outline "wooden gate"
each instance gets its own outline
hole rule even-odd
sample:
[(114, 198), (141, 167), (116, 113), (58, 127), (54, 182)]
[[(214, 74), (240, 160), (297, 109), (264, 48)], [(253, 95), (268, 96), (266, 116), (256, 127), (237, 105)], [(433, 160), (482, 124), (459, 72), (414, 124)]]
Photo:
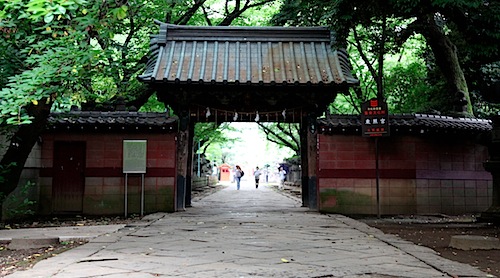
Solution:
[(351, 73), (351, 67), (346, 49), (331, 50), (336, 41), (335, 35), (326, 27), (245, 27), (223, 26), (184, 26), (157, 22), (160, 26), (159, 34), (151, 37), (150, 46), (151, 54), (146, 69), (138, 78), (156, 92), (158, 99), (174, 110), (179, 119), (179, 125), (177, 145), (176, 209), (180, 211), (190, 204), (191, 180), (192, 166), (191, 162), (195, 122), (214, 122), (218, 124), (222, 122), (292, 122), (301, 124), (302, 189), (303, 205), (313, 209), (317, 207), (316, 165), (317, 145), (316, 118), (328, 110), (328, 105), (334, 101), (338, 93), (346, 93), (350, 87), (359, 85), (359, 81)]
[(83, 198), (85, 182), (85, 177), (84, 173), (85, 169), (85, 162), (86, 146), (85, 142), (54, 142), (54, 157), (52, 193), (52, 211), (55, 213), (79, 213), (83, 211)]

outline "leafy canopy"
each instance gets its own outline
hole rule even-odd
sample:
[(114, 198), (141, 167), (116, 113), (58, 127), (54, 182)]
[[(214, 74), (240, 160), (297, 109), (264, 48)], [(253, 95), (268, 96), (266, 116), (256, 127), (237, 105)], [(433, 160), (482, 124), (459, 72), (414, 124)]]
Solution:
[(85, 42), (85, 37), (81, 31), (80, 17), (84, 12), (79, 8), (87, 2), (80, 0), (61, 0), (48, 2), (37, 0), (25, 1), (21, 0), (1, 1), (0, 24), (1, 36), (3, 36), (0, 47), (4, 48), (2, 60), (17, 57), (19, 59), (13, 59), (17, 68), (9, 68), (2, 72), (2, 81), (0, 108), (0, 124), (21, 124), (30, 123), (30, 116), (25, 113), (25, 108), (29, 105), (38, 105), (39, 101), (53, 102), (59, 95), (64, 95), (66, 91), (80, 91), (81, 87), (78, 74), (85, 65), (92, 65), (97, 58), (99, 54), (89, 49)]

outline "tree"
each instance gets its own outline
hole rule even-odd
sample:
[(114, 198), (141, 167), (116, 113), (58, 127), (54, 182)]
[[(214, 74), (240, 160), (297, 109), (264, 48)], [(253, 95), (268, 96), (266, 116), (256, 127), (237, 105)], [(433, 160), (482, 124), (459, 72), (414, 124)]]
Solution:
[(34, 144), (45, 127), (46, 121), (53, 104), (57, 98), (69, 91), (79, 91), (83, 90), (78, 77), (78, 72), (92, 64), (95, 58), (94, 53), (85, 42), (80, 23), (81, 7), (85, 2), (80, 0), (54, 1), (50, 3), (43, 1), (32, 1), (28, 3), (18, 0), (16, 1), (2, 2), (0, 17), (3, 40), (2, 44), (8, 44), (9, 50), (7, 58), (16, 55), (20, 58), (16, 63), (20, 68), (10, 70), (10, 74), (0, 93), (2, 97), (0, 104), (1, 110), (0, 125), (12, 135), (12, 140), (0, 163), (1, 167), (8, 170), (3, 175), (0, 186), (0, 195), (5, 197), (16, 188), (24, 164)]
[(300, 128), (299, 124), (291, 123), (267, 123), (257, 122), (260, 128), (266, 135), (266, 139), (271, 142), (281, 147), (286, 147), (294, 151), (295, 155), (296, 156), (300, 157)]
[[(445, 83), (448, 102), (447, 107), (451, 112), (463, 114), (472, 114), (472, 108), (468, 86), (458, 53), (456, 37), (464, 38), (468, 36), (464, 28), (460, 28), (462, 21), (472, 23), (486, 13), (490, 17), (489, 21), (495, 24), (477, 26), (479, 30), (487, 30), (478, 33), (488, 33), (489, 42), (498, 42), (498, 23), (500, 15), (499, 4), (495, 2), (478, 0), (468, 1), (435, 0), (419, 1), (402, 0), (372, 1), (368, 2), (359, 0), (323, 1), (316, 0), (312, 1), (289, 0), (285, 2), (284, 7), (275, 19), (277, 23), (293, 25), (313, 25), (326, 24), (332, 27), (337, 33), (337, 37), (340, 43), (345, 42), (351, 33), (355, 37), (359, 26), (365, 29), (380, 26), (374, 33), (379, 39), (378, 47), (374, 47), (371, 51), (378, 53), (379, 60), (378, 65), (379, 70), (383, 61), (382, 57), (386, 52), (384, 45), (387, 38), (391, 39), (397, 47), (415, 34), (421, 34), (432, 51), (432, 59), (434, 63), (440, 70), (441, 78)], [(376, 75), (377, 86), (381, 85), (381, 75)], [(399, 25), (393, 25), (392, 22), (399, 22)], [(491, 50), (491, 45), (487, 48)]]
[(234, 142), (234, 139), (228, 138), (224, 135), (224, 131), (236, 130), (227, 123), (217, 124), (212, 122), (208, 123), (197, 123), (195, 126), (194, 135), (194, 153), (205, 154), (207, 150), (211, 145), (216, 144), (223, 145), (230, 142)]
[(452, 19), (450, 26), (451, 30), (459, 30), (450, 34), (453, 41), (457, 46), (458, 54), (463, 67), (465, 76), (474, 101), (474, 114), (484, 117), (498, 113), (500, 101), (500, 70), (500, 51), (497, 50), (500, 43), (500, 34), (499, 36), (500, 24), (499, 16), (500, 10), (500, 3), (497, 1), (485, 1), (483, 5), (478, 5), (466, 11), (467, 12), (457, 9), (452, 13), (446, 15)]
[(35, 0), (0, 0), (0, 53), (3, 65), (9, 65), (0, 69), (1, 98), (0, 103), (0, 125), (3, 131), (9, 130), (12, 139), (0, 163), (0, 168), (10, 170), (0, 178), (0, 195), (7, 196), (15, 189), (25, 162), (33, 146), (44, 128), (50, 111), (55, 109), (66, 110), (74, 103), (81, 104), (84, 109), (108, 110), (111, 104), (119, 98), (125, 97), (127, 107), (141, 108), (154, 93), (136, 80), (136, 76), (143, 71), (147, 58), (149, 34), (153, 32), (153, 18), (164, 19), (168, 22), (182, 24), (221, 24), (228, 25), (238, 20), (242, 23), (254, 21), (255, 13), (250, 12), (274, 1), (268, 0), (225, 1), (225, 5), (214, 5), (217, 1), (200, 0), (190, 1), (136, 0), (116, 1), (56, 0), (49, 1)]
[[(227, 137), (226, 132), (229, 131), (236, 131), (235, 127), (231, 127), (229, 123), (218, 124), (213, 122), (207, 123), (196, 123), (194, 128), (193, 149), (193, 172), (198, 171), (198, 165), (211, 164), (207, 169), (212, 170), (213, 162), (220, 161), (223, 163), (227, 160), (228, 153), (222, 152), (223, 146), (235, 144), (236, 139)], [(202, 167), (200, 167), (201, 174), (203, 174)], [(216, 154), (212, 151), (216, 149)], [(210, 152), (206, 151), (210, 148)]]

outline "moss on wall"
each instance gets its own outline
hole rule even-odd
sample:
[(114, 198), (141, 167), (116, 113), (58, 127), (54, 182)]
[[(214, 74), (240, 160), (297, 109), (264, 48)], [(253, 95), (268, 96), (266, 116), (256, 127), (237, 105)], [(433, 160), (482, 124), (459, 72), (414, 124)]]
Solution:
[(320, 191), (320, 211), (330, 213), (358, 213), (352, 210), (353, 207), (371, 207), (373, 203), (371, 196), (353, 192), (346, 190), (328, 189), (324, 189)]
[[(124, 213), (124, 194), (104, 194), (102, 195), (86, 195), (84, 198), (83, 214), (92, 215), (119, 215)], [(144, 213), (147, 214), (157, 212), (174, 212), (174, 192), (173, 188), (163, 188), (157, 191), (146, 191), (145, 194)], [(141, 205), (141, 197), (140, 193), (129, 193), (127, 198), (128, 204), (128, 214), (139, 214)]]

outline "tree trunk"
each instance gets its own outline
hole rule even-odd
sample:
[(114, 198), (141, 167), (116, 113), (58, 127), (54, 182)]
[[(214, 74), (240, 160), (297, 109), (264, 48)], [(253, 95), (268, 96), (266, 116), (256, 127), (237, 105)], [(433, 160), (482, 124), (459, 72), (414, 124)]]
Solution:
[(472, 106), (466, 80), (458, 59), (456, 47), (444, 33), (442, 27), (438, 26), (434, 18), (434, 14), (426, 14), (418, 19), (420, 24), (421, 33), (426, 39), (433, 52), (437, 66), (439, 67), (446, 81), (448, 92), (451, 96), (454, 112), (461, 114), (473, 115)]
[[(13, 135), (9, 146), (0, 163), (0, 164), (4, 169), (8, 168), (8, 171), (3, 175), (3, 179), (0, 184), (0, 194), (6, 197), (15, 190), (18, 184), (26, 161), (34, 146), (46, 125), (52, 104), (52, 101), (45, 99), (38, 101), (38, 105), (31, 105), (27, 108), (28, 114), (34, 117), (31, 124), (21, 125)], [(2, 216), (1, 214), (2, 210), (0, 208), (0, 220)]]

